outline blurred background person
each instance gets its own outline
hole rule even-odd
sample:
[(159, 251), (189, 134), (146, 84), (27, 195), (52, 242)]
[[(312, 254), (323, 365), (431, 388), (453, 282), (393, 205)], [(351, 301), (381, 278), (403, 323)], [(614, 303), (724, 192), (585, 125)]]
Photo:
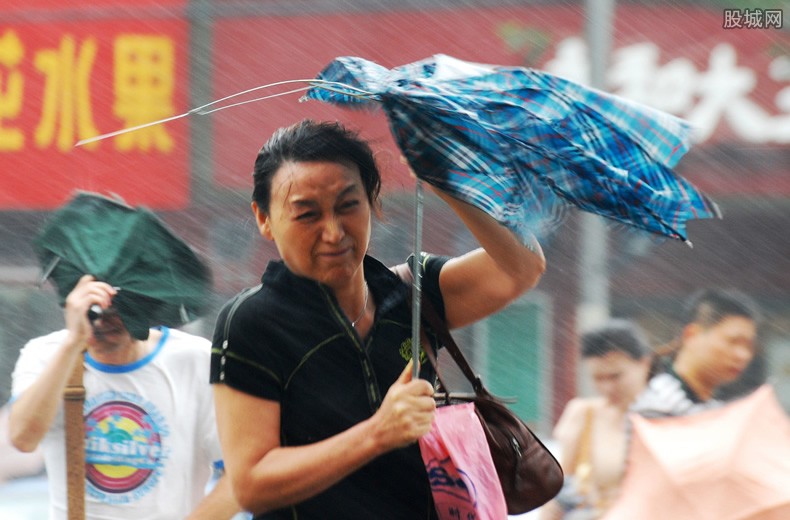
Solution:
[(722, 386), (739, 378), (749, 365), (755, 355), (757, 332), (758, 310), (756, 303), (746, 294), (730, 289), (706, 289), (694, 293), (688, 300), (684, 308), (684, 324), (678, 338), (665, 349), (669, 360), (649, 382), (648, 386), (633, 404), (631, 411), (649, 418), (686, 415), (720, 405), (722, 401), (716, 398), (717, 392)]
[(607, 513), (606, 520), (697, 519), (748, 519), (790, 518), (790, 424), (770, 385), (763, 385), (748, 396), (731, 403), (721, 395), (726, 384), (738, 383), (755, 356), (758, 332), (758, 309), (750, 297), (738, 291), (722, 289), (707, 289), (692, 294), (683, 310), (683, 324), (676, 340), (665, 349), (672, 352), (663, 372), (652, 377), (646, 389), (633, 404), (628, 423), (628, 461), (619, 499)]
[(561, 464), (566, 475), (566, 483), (557, 498), (541, 510), (541, 520), (590, 520), (600, 518), (616, 497), (624, 469), (626, 448), (626, 414), (630, 404), (645, 387), (651, 365), (651, 350), (644, 333), (635, 323), (621, 319), (613, 319), (581, 336), (581, 357), (598, 395), (591, 397), (578, 397), (568, 403), (554, 429), (553, 436), (558, 444)]

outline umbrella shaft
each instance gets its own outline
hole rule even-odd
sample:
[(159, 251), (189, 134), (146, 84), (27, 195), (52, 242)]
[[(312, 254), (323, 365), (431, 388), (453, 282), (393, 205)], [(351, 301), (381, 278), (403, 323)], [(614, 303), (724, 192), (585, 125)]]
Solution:
[(415, 221), (412, 271), (413, 275), (412, 304), (412, 355), (413, 363), (412, 372), (413, 378), (419, 377), (420, 345), (421, 291), (421, 282), (422, 274), (420, 266), (421, 262), (423, 219), (423, 188), (422, 181), (418, 179), (416, 182), (415, 201)]

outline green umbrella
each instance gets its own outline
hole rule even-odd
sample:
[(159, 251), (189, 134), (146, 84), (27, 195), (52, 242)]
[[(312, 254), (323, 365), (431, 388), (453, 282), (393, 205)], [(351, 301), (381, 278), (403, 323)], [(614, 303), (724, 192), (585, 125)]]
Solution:
[(184, 242), (176, 236), (150, 211), (144, 208), (133, 208), (120, 201), (92, 193), (78, 192), (71, 201), (54, 214), (34, 241), (34, 247), (44, 272), (42, 282), (50, 278), (58, 289), (61, 306), (82, 275), (89, 274), (120, 289), (112, 302), (129, 332), (137, 339), (147, 339), (149, 328), (156, 325), (180, 326), (198, 317), (208, 304), (211, 282), (210, 270)]

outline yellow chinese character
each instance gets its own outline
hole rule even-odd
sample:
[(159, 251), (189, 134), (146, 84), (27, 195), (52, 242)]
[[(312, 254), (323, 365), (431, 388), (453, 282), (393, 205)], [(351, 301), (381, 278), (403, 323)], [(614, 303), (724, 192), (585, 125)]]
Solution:
[(24, 145), (24, 135), (19, 128), (3, 127), (3, 119), (10, 119), (19, 116), (22, 108), (23, 94), (23, 77), (21, 72), (16, 69), (24, 55), (24, 49), (20, 40), (13, 30), (8, 29), (0, 39), (0, 151), (17, 151), (22, 149)]
[[(84, 41), (78, 51), (73, 35), (65, 35), (62, 39), (59, 48), (39, 51), (35, 56), (35, 67), (46, 77), (41, 119), (35, 131), (35, 143), (40, 148), (50, 147), (54, 141), (58, 149), (65, 151), (71, 149), (77, 140), (93, 137), (99, 134), (93, 122), (90, 91), (90, 76), (97, 50), (95, 39), (89, 38)], [(95, 148), (99, 143), (90, 143), (86, 148)]]
[[(123, 120), (127, 128), (170, 117), (175, 113), (173, 101), (175, 60), (173, 43), (169, 38), (145, 35), (123, 35), (116, 38), (115, 47), (115, 93), (114, 114)], [(141, 129), (120, 135), (115, 138), (116, 148), (122, 151), (137, 149), (148, 151), (153, 145), (158, 151), (169, 152), (173, 147), (174, 143), (165, 125), (154, 125)]]

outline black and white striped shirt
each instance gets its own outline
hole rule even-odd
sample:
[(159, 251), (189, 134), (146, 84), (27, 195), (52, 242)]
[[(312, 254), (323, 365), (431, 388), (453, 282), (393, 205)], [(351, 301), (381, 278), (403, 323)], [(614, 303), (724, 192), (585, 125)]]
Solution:
[(650, 380), (646, 389), (639, 395), (630, 408), (630, 412), (635, 413), (647, 418), (656, 418), (688, 415), (720, 406), (723, 402), (713, 399), (704, 402), (694, 392), (671, 368), (669, 371), (656, 375)]

